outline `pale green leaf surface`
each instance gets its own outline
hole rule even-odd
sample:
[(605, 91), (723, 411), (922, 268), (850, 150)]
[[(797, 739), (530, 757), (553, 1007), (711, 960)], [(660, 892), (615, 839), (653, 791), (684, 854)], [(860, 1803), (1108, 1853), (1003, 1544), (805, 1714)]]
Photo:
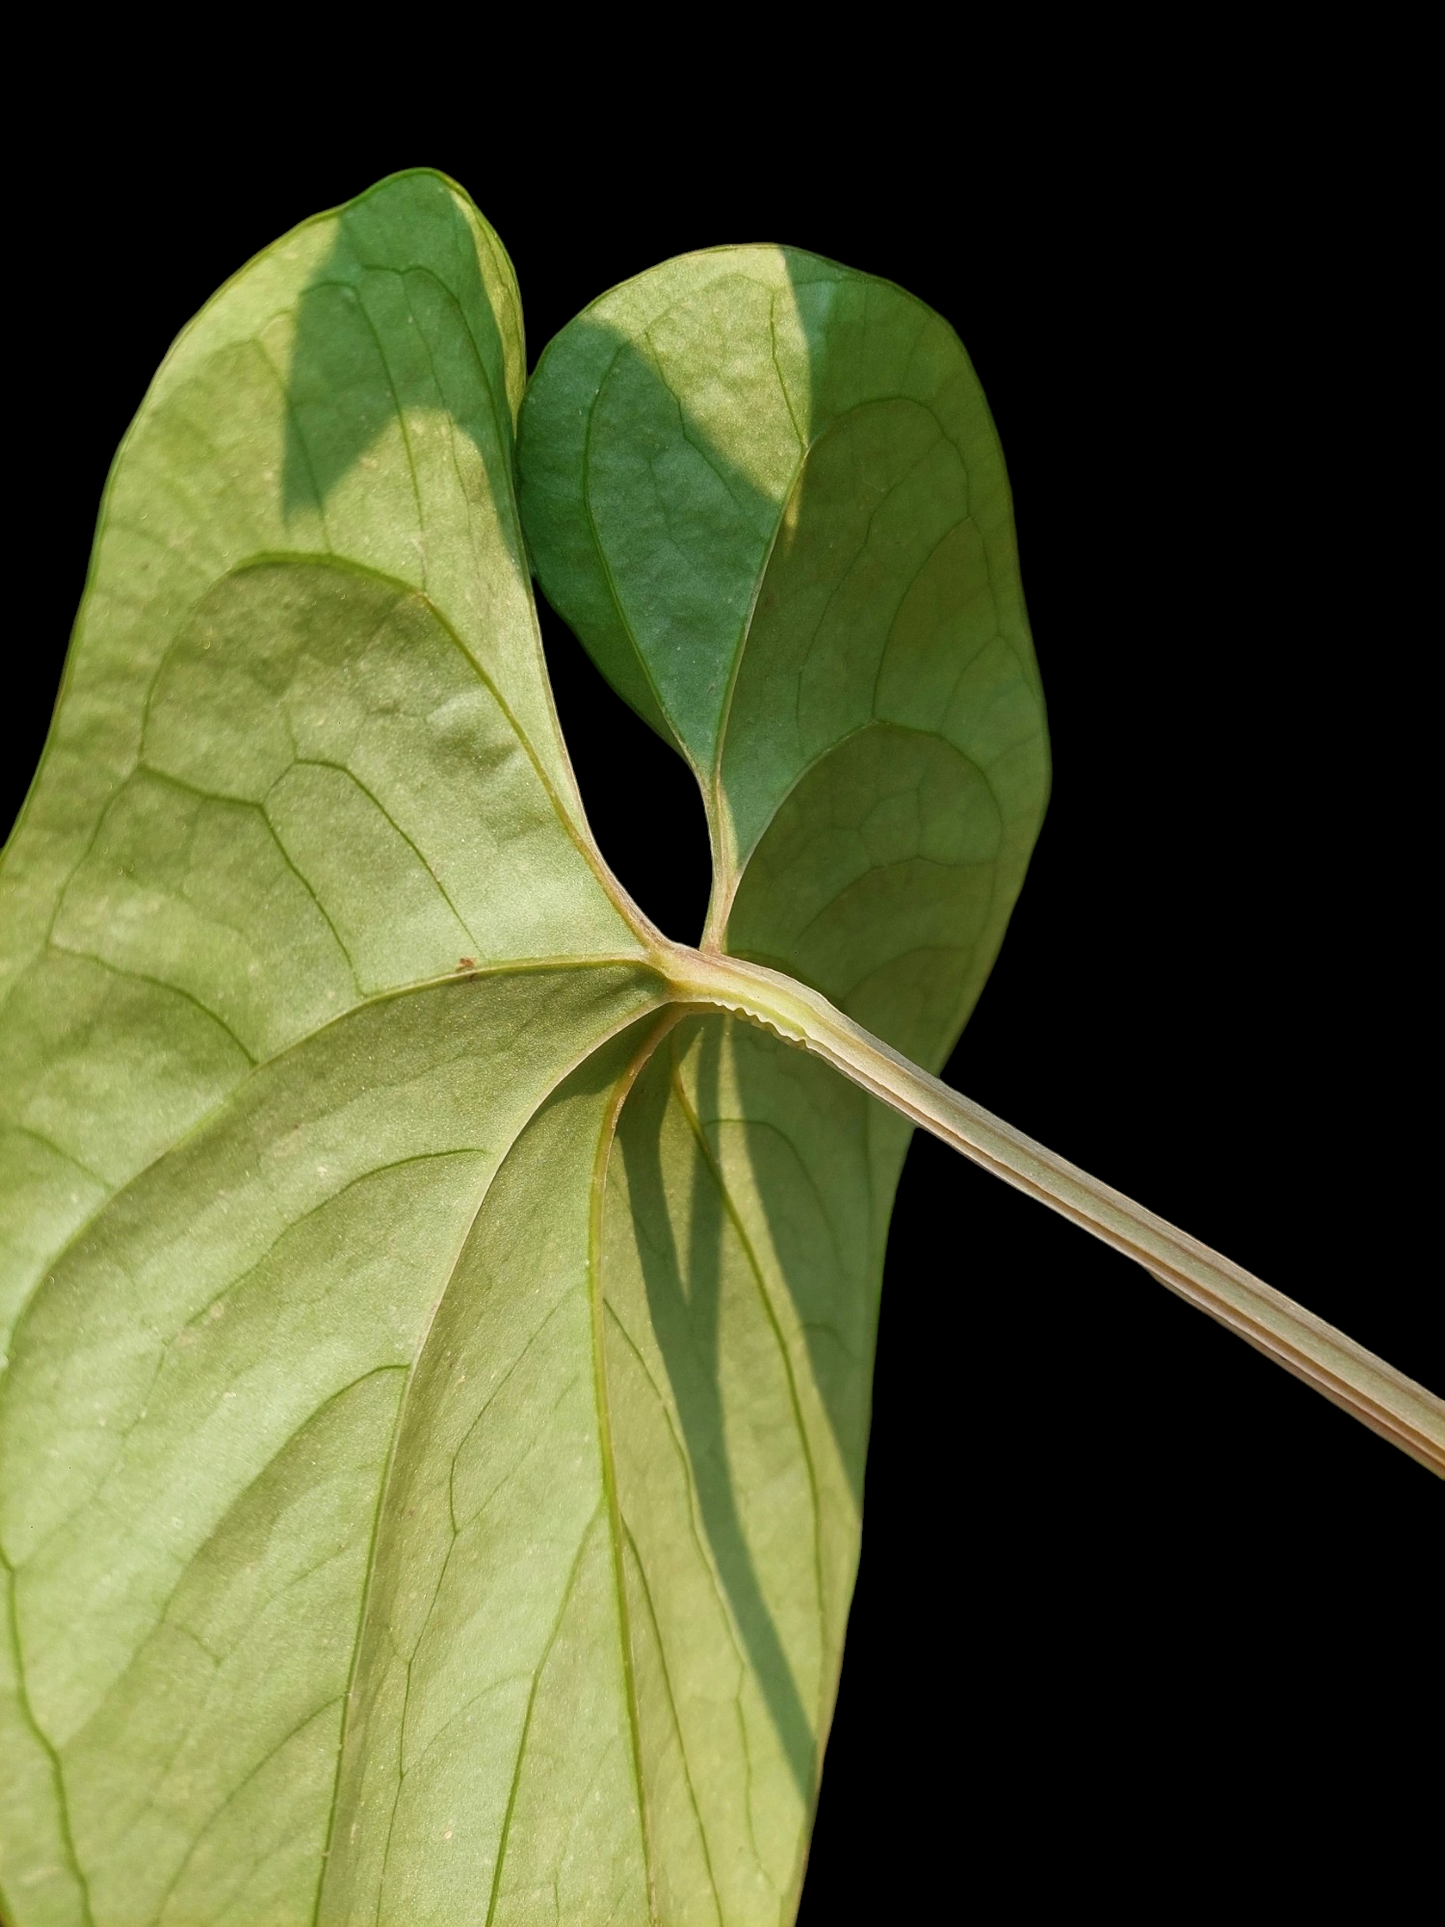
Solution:
[[(10, 1634), (0, 1645), (0, 1895), (18, 1927), (668, 1923), (784, 1927), (795, 1912), (854, 1578), (882, 1241), (907, 1127), (821, 1064), (754, 1026), (676, 1008), (665, 946), (609, 876), (587, 834), (544, 677), (510, 476), (523, 366), (516, 289), (498, 241), (451, 183), (417, 173), (297, 229), (232, 280), (176, 343), (116, 462), (50, 745), (4, 864), (0, 1206), (14, 1334), (0, 1394), (0, 1523)], [(543, 573), (584, 549), (569, 610), (619, 686), (703, 768), (731, 942), (810, 979), (938, 1056), (983, 980), (1042, 806), (1042, 736), (992, 431), (953, 336), (905, 296), (800, 255), (690, 256), (616, 294), (606, 342), (646, 331), (667, 364), (621, 355), (597, 446), (608, 484), (578, 523), (569, 408), (549, 427), (553, 374), (603, 337), (586, 317), (549, 354), (528, 441)], [(947, 435), (976, 439), (971, 522)], [(948, 432), (874, 406), (884, 377)], [(598, 595), (596, 522), (624, 595)]]
[(524, 378), (517, 293), (501, 246), (462, 197), (435, 176), (407, 176), (295, 231), (228, 284), (174, 346), (128, 438), (109, 484), (53, 737), (0, 879), (3, 1125), (13, 1146), (0, 1317), (6, 1328), (49, 1255), (101, 1200), (195, 1122), (258, 1061), (371, 992), (476, 961), (637, 951), (635, 936), (588, 872), (592, 858), (550, 706), (510, 485), (512, 412)]

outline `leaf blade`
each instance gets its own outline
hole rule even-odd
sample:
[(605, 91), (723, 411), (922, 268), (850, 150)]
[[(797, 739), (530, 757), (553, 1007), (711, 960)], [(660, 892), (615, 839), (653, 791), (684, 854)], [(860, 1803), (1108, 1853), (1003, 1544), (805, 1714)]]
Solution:
[[(367, 978), (373, 990), (456, 967), (460, 955), (635, 953), (637, 940), (587, 836), (547, 691), (510, 486), (511, 417), (523, 377), (519, 304), (501, 246), (459, 191), (434, 174), (403, 175), (283, 238), (225, 286), (172, 348), (116, 460), (51, 739), (0, 876), (6, 1120), (15, 1140), (31, 1134), (12, 1211), (30, 1241), (8, 1255), (2, 1307), (12, 1316), (51, 1253), (96, 1205), (94, 1178), (113, 1190), (226, 1096), (254, 1059), (360, 998), (337, 925), (284, 844), (306, 818), (303, 765), (344, 770), (351, 831), (329, 855), (360, 878), (371, 861), (473, 876), (464, 940), (448, 959), (449, 902), (429, 902), (427, 881)], [(526, 900), (468, 808), (467, 771), (521, 760), (496, 823), (508, 844), (525, 843), (532, 901), (554, 884), (552, 910), (530, 932), (506, 929), (505, 905)], [(451, 308), (397, 311), (396, 285), (433, 288), (449, 260), (457, 289)], [(330, 336), (314, 304), (340, 291), (362, 334)], [(181, 826), (170, 802), (145, 794), (158, 778), (200, 791)], [(297, 463), (322, 469), (324, 497), (298, 495)], [(376, 630), (369, 661), (350, 662), (347, 638)], [(418, 483), (414, 449), (431, 438), (439, 457)], [(387, 808), (405, 833), (385, 851)], [(582, 865), (601, 901), (583, 909)], [(398, 701), (403, 657), (414, 713)], [(424, 629), (430, 679), (417, 663)]]
[[(709, 815), (717, 876), (705, 943), (797, 974), (924, 1063), (942, 1063), (991, 969), (1043, 815), (1049, 781), (1041, 692), (1021, 594), (1007, 473), (980, 386), (954, 331), (920, 302), (889, 284), (793, 249), (753, 247), (687, 255), (625, 283), (586, 310), (548, 347), (524, 402), (518, 447), (524, 517), (540, 581), (614, 685), (680, 748), (697, 773)], [(806, 937), (798, 926), (800, 895), (814, 899)], [(914, 913), (911, 932), (894, 914), (900, 902)], [(840, 796), (852, 817), (832, 821)]]
[[(45, 1739), (21, 1786), (18, 1829), (40, 1860), (71, 1833), (79, 1885), (34, 1899), (28, 1920), (435, 1919), (563, 1915), (784, 1924), (795, 1911), (854, 1572), (882, 1235), (907, 1127), (764, 1034), (671, 1010), (692, 980), (614, 885), (588, 837), (545, 687), (509, 480), (521, 330), (500, 246), (445, 181), (410, 175), (285, 239), (222, 291), (169, 359), (120, 461), (48, 768), (9, 854), (23, 969), (0, 1028), (20, 1076), (6, 1079), (36, 1278), (0, 1403), (10, 1478), (0, 1508), (25, 1680), (10, 1715)], [(819, 287), (881, 298), (845, 269), (779, 254), (728, 284), (766, 329), (770, 409), (736, 406), (726, 327), (702, 326), (689, 260), (667, 269), (688, 313), (649, 322), (652, 361), (703, 367), (688, 397), (686, 472), (712, 505), (699, 524), (715, 565), (701, 601), (674, 559), (658, 578), (692, 621), (714, 604), (748, 645), (729, 662), (663, 660), (634, 682), (711, 786), (722, 906), (819, 975), (896, 964), (901, 920), (802, 854), (816, 903), (788, 869), (790, 847), (854, 790), (888, 860), (890, 787), (916, 728), (917, 665), (886, 661), (893, 631), (849, 618), (828, 648), (881, 647), (864, 722), (797, 667), (762, 598), (846, 547), (836, 531), (899, 462), (899, 443), (844, 425), (833, 500), (800, 458), (832, 376), (800, 314)], [(671, 423), (645, 359), (619, 357), (607, 542), (625, 536), (638, 467), (623, 430)], [(802, 729), (779, 791), (755, 753), (782, 674)], [(69, 1157), (70, 1216), (34, 1202)], [(965, 980), (927, 1014), (937, 1037), (969, 1002)]]

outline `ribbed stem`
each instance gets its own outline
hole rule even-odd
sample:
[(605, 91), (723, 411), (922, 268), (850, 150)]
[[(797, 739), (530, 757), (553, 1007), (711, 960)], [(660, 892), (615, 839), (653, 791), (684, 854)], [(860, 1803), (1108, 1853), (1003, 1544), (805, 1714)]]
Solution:
[(1139, 1263), (1163, 1283), (1437, 1474), (1445, 1478), (1445, 1402), (1330, 1325), (1222, 1256), (1034, 1141), (922, 1070), (843, 1015), (818, 994), (774, 971), (716, 953), (669, 945), (660, 963), (681, 997), (738, 1013), (818, 1055), (864, 1089), (1000, 1178), (1041, 1201)]

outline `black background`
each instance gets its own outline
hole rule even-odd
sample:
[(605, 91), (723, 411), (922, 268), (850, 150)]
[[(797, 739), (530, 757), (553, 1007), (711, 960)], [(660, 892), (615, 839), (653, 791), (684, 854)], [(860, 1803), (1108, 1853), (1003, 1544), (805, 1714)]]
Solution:
[[(1427, 1383), (1444, 1384), (1423, 1188), (1436, 1182), (1413, 1119), (1426, 1000), (1411, 736), (1422, 642), (1395, 606), (1403, 310), (1410, 297), (1365, 181), (1322, 126), (1269, 134), (1268, 115), (1236, 99), (1220, 123), (1176, 125), (1168, 108), (1023, 134), (958, 125), (921, 155), (908, 118), (820, 146), (798, 125), (744, 164), (710, 127), (583, 129), (567, 114), (466, 115), (473, 133), (338, 134), (308, 151), (238, 140), (201, 110), (141, 137), (99, 132), (86, 156), (42, 166), (11, 235), (29, 324), (11, 416), (24, 538), (6, 776), (17, 806), (42, 740), (109, 458), (169, 340), (228, 273), (292, 224), (404, 164), (434, 164), (462, 181), (500, 232), (518, 268), (532, 353), (597, 292), (675, 252), (728, 241), (784, 240), (900, 281), (956, 324), (988, 391), (1014, 479), (1024, 578), (1055, 736), (1054, 800), (996, 972), (946, 1075), (970, 1095), (1300, 1299)], [(903, 1174), (885, 1281), (863, 1556), (802, 1921), (952, 1919), (980, 1886), (1012, 1895), (995, 1919), (1088, 1892), (1154, 1920), (1202, 1899), (1346, 1898), (1368, 1878), (1378, 1913), (1391, 1912), (1421, 1868), (1427, 1809), (1414, 1752), (1438, 1723), (1439, 1486), (1422, 1470), (1081, 1233), (920, 1137)], [(595, 830), (622, 879), (671, 935), (696, 938), (707, 890), (703, 814), (681, 766), (607, 690), (563, 628), (543, 613), (558, 702)]]

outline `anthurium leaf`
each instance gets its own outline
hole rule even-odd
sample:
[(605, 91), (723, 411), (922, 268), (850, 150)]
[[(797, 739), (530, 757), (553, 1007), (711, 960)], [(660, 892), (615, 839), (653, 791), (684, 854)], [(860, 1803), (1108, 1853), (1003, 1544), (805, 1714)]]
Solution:
[(794, 249), (750, 246), (690, 254), (636, 277), (599, 299), (549, 344), (524, 401), (518, 451), (524, 524), (540, 582), (618, 691), (683, 753), (697, 774), (710, 820), (716, 874), (707, 940), (800, 978), (915, 1060), (936, 1067), (948, 1054), (994, 960), (1040, 823), (1048, 786), (1042, 699), (1019, 582), (1009, 489), (1000, 447), (975, 373), (950, 325), (899, 287)]
[[(0, 1104), (8, 1368), (0, 1385), (0, 1546), (8, 1605), (0, 1659), (0, 1895), (15, 1927), (341, 1923), (787, 1923), (795, 1914), (856, 1562), (878, 1275), (906, 1124), (767, 1029), (697, 1009), (713, 995), (614, 883), (588, 833), (548, 693), (524, 558), (529, 550), (615, 681), (700, 769), (714, 822), (716, 941), (791, 970), (930, 1059), (947, 1048), (994, 954), (1043, 802), (1042, 724), (1014, 575), (1002, 468), (977, 388), (952, 334), (896, 290), (777, 249), (687, 258), (619, 319), (573, 323), (545, 362), (527, 432), (527, 545), (513, 494), (513, 427), (524, 381), (518, 297), (502, 247), (457, 187), (423, 172), (398, 177), (288, 235), (230, 281), (174, 346), (116, 460), (50, 743), (1, 871)], [(589, 415), (606, 501), (578, 485), (576, 420)], [(604, 379), (566, 374), (602, 329), (617, 366)], [(676, 349), (660, 383), (651, 338)]]

